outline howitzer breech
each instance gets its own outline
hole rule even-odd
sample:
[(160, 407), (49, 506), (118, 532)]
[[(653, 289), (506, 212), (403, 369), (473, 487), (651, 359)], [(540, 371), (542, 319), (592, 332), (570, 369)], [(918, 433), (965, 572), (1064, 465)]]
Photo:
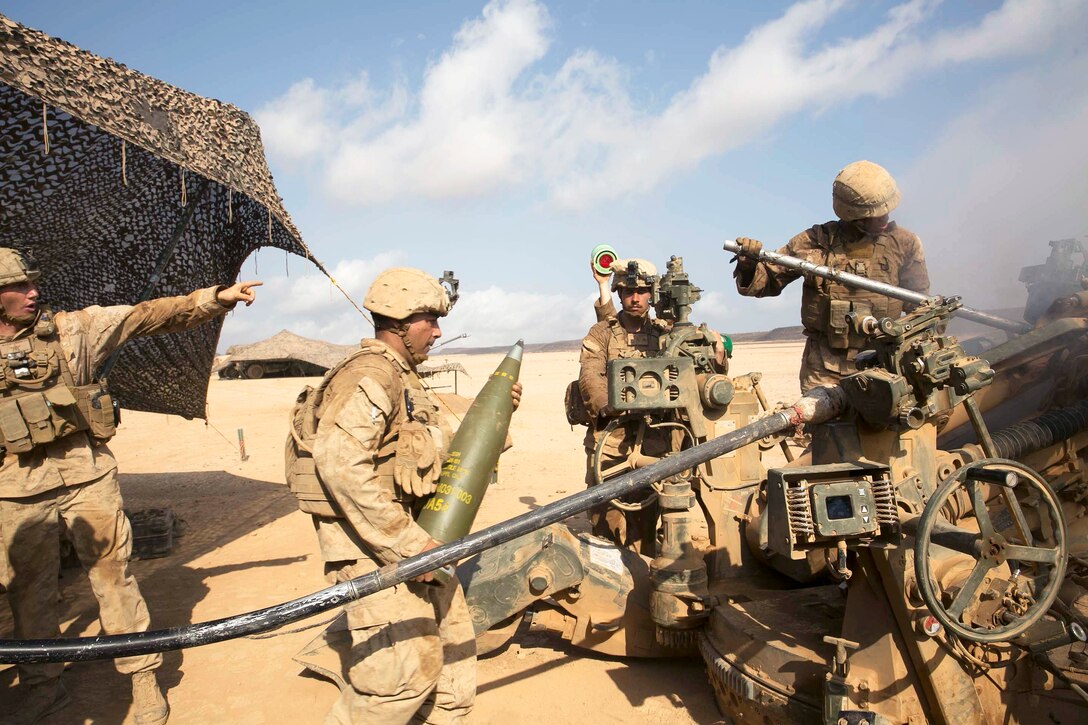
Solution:
[(845, 393), (837, 386), (812, 389), (791, 408), (760, 419), (727, 434), (669, 456), (656, 463), (438, 547), (357, 578), (327, 588), (307, 596), (267, 608), (222, 619), (163, 630), (109, 636), (39, 640), (0, 640), (0, 662), (15, 664), (82, 661), (140, 655), (204, 645), (266, 631), (321, 613), (468, 557), (611, 500), (639, 490), (770, 435), (774, 435), (804, 423), (822, 422), (839, 414), (845, 407)]

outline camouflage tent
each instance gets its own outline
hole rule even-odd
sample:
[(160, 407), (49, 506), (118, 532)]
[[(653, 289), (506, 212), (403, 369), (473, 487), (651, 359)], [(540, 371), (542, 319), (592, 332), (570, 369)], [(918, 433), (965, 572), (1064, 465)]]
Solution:
[[(219, 371), (230, 365), (244, 372), (249, 363), (261, 363), (284, 361), (300, 361), (327, 371), (360, 347), (356, 344), (344, 345), (303, 337), (287, 330), (282, 330), (271, 337), (254, 343), (230, 346), (225, 355), (217, 359), (214, 370)], [(417, 372), (421, 378), (428, 378), (440, 373), (450, 372), (468, 374), (459, 362), (418, 366)], [(265, 367), (274, 370), (272, 366)]]
[[(247, 113), (227, 104), (195, 95), (0, 17), (0, 244), (30, 252), (42, 267), (42, 298), (55, 309), (76, 309), (92, 305), (132, 304), (144, 298), (185, 293), (204, 286), (233, 283), (247, 255), (263, 245), (310, 257), (279, 198), (265, 160), (259, 130)], [(203, 418), (210, 369), (222, 321), (180, 334), (136, 340), (125, 346), (110, 374), (111, 387), (125, 408)]]
[(446, 372), (453, 372), (468, 375), (467, 371), (462, 364), (454, 362), (455, 363), (446, 363), (431, 365), (421, 365), (416, 369), (419, 376), (424, 378), (429, 377)]
[(259, 362), (273, 360), (299, 360), (324, 369), (330, 369), (354, 350), (358, 349), (358, 345), (341, 345), (303, 337), (286, 330), (282, 330), (274, 336), (251, 344), (231, 346), (217, 368), (232, 363)]

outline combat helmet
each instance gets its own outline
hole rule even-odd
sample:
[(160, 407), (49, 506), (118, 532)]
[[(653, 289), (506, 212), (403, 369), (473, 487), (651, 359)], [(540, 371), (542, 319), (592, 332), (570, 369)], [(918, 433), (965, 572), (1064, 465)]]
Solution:
[(656, 267), (648, 260), (634, 258), (630, 259), (618, 259), (610, 266), (613, 273), (611, 288), (613, 292), (621, 289), (632, 289), (644, 287), (652, 290), (656, 288), (658, 279)]
[(452, 305), (450, 296), (439, 280), (418, 268), (389, 268), (380, 273), (369, 288), (364, 300), (364, 307), (371, 312), (395, 320), (404, 320), (416, 313), (430, 313), (440, 316), (447, 315)]
[(899, 204), (900, 194), (894, 179), (884, 168), (870, 161), (863, 160), (849, 164), (838, 173), (833, 185), (833, 208), (837, 216), (844, 221), (849, 221), (882, 216), (891, 212)]
[(36, 281), (40, 276), (40, 272), (34, 259), (13, 248), (0, 247), (0, 287), (27, 281)]

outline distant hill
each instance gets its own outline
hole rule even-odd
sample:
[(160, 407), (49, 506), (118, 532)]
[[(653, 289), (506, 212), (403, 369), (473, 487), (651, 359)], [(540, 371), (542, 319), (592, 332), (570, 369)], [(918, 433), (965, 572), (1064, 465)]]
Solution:
[(735, 343), (793, 341), (799, 341), (804, 339), (802, 326), (798, 325), (796, 326), (780, 327), (768, 331), (737, 333), (729, 335)]
[[(524, 346), (525, 352), (573, 352), (581, 349), (581, 339), (540, 343), (529, 343)], [(509, 344), (500, 346), (482, 347), (456, 347), (444, 348), (434, 353), (434, 355), (479, 354), (506, 353), (510, 348)]]

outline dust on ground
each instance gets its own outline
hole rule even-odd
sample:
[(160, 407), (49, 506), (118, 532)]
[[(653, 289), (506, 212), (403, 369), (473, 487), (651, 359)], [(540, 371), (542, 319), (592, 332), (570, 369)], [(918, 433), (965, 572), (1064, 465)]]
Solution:
[[(120, 481), (128, 510), (170, 506), (186, 531), (168, 557), (132, 562), (157, 629), (220, 618), (301, 597), (326, 586), (310, 517), (301, 513), (283, 482), (283, 453), (288, 412), (299, 390), (317, 379), (211, 380), (207, 423), (153, 414), (125, 412), (121, 429), (111, 445), (120, 463)], [(471, 723), (506, 723), (529, 719), (550, 723), (612, 722), (711, 723), (720, 719), (701, 659), (639, 660), (610, 657), (580, 650), (553, 636), (520, 633), (505, 649), (479, 660), (478, 693)], [(158, 677), (168, 695), (174, 723), (320, 723), (338, 693), (331, 683), (305, 675), (291, 657), (321, 630), (292, 630), (330, 618), (327, 613), (288, 627), (271, 637), (240, 639), (166, 654)], [(523, 401), (511, 425), (515, 445), (501, 460), (499, 483), (489, 490), (476, 522), (477, 530), (583, 489), (583, 428), (571, 429), (563, 415), (563, 390), (578, 371), (577, 352), (526, 353), (522, 367)], [(64, 677), (74, 703), (46, 723), (132, 723), (130, 683), (107, 662), (72, 663)], [(793, 402), (799, 394), (797, 372), (802, 344), (776, 342), (739, 345), (731, 364), (731, 375), (761, 370), (768, 400)], [(62, 571), (62, 635), (88, 636), (100, 633), (96, 607), (85, 575), (77, 568)], [(468, 370), (455, 381), (460, 395), (474, 396), (502, 355), (440, 356), (430, 362), (458, 361)], [(0, 668), (0, 714), (16, 706), (14, 667)], [(0, 638), (13, 636), (6, 602), (0, 606)], [(451, 373), (434, 379), (441, 392), (454, 392)], [(238, 446), (241, 431), (249, 459), (241, 461)]]

